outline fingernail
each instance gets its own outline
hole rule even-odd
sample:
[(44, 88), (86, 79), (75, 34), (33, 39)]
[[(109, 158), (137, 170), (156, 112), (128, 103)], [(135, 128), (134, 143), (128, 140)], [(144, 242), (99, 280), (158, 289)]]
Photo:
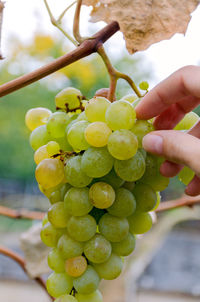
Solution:
[(142, 144), (143, 144), (143, 148), (147, 151), (151, 153), (159, 154), (161, 155), (163, 151), (163, 139), (162, 137), (158, 135), (149, 134), (145, 136), (144, 136)]

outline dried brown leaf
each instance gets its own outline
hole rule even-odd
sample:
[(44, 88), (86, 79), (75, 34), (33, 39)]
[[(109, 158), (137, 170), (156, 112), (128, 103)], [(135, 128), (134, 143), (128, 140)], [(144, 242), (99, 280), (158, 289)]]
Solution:
[(91, 22), (103, 21), (107, 22), (116, 21), (119, 23), (121, 31), (123, 32), (128, 51), (131, 53), (138, 51), (144, 50), (152, 44), (162, 40), (171, 38), (175, 33), (185, 33), (189, 22), (191, 18), (190, 14), (194, 11), (198, 4), (199, 0), (154, 0), (88, 0), (84, 0), (83, 3), (87, 5), (92, 5), (93, 9), (91, 13)]

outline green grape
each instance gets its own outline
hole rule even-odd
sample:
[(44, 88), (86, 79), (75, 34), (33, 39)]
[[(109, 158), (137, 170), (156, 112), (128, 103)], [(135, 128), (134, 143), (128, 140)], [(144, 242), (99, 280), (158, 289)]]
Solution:
[(85, 113), (87, 118), (90, 122), (94, 122), (99, 121), (105, 122), (105, 117), (106, 111), (110, 105), (111, 103), (106, 98), (102, 97), (94, 97), (94, 98), (90, 100), (87, 104), (85, 108)]
[[(103, 298), (102, 295), (99, 290), (96, 290), (96, 291), (92, 293), (87, 295), (77, 294), (75, 295), (77, 296), (75, 296), (78, 301), (79, 302), (103, 302)], [(64, 302), (66, 301), (62, 301), (60, 302)]]
[(66, 195), (67, 191), (71, 188), (71, 185), (68, 183), (64, 183), (66, 184), (62, 185), (61, 189), (60, 187), (61, 200), (64, 201), (65, 193)]
[(48, 257), (48, 266), (57, 273), (61, 273), (65, 271), (65, 262), (57, 248), (54, 248), (49, 252)]
[(44, 159), (44, 160), (40, 162), (35, 171), (35, 176), (37, 181), (43, 188), (47, 189), (52, 188), (56, 186), (61, 183), (64, 177), (64, 167), (62, 162), (58, 159)]
[(70, 217), (69, 214), (64, 207), (64, 203), (62, 201), (55, 203), (48, 211), (48, 219), (51, 224), (56, 228), (65, 228)]
[(32, 131), (38, 127), (46, 124), (48, 118), (52, 113), (49, 109), (41, 107), (36, 107), (38, 108), (33, 108), (27, 111), (25, 118), (25, 122), (28, 129)]
[(169, 178), (165, 177), (160, 174), (161, 175), (155, 175), (154, 178), (147, 182), (144, 182), (142, 177), (141, 179), (141, 183), (142, 182), (149, 184), (154, 190), (155, 191), (162, 191), (166, 189), (168, 187), (170, 180)]
[(68, 259), (76, 257), (82, 255), (83, 251), (83, 244), (80, 242), (76, 241), (70, 237), (66, 234), (65, 234), (61, 236), (58, 242), (57, 249), (58, 247), (58, 250), (61, 254), (64, 259)]
[(67, 125), (70, 121), (70, 119), (68, 115), (64, 112), (54, 112), (49, 118), (46, 126), (47, 128), (48, 133), (54, 138), (59, 138), (64, 136), (65, 134), (65, 129)]
[(81, 120), (88, 121), (88, 119), (87, 119), (85, 111), (84, 111), (80, 113), (77, 118), (77, 121), (83, 121)]
[(110, 258), (105, 262), (100, 264), (93, 264), (94, 267), (100, 277), (106, 280), (111, 280), (115, 279), (119, 276), (121, 272), (123, 267), (123, 263), (121, 258), (118, 256), (114, 254), (111, 254)]
[(128, 94), (130, 95), (126, 95), (120, 100), (124, 100), (129, 102), (130, 103), (136, 102), (135, 101), (139, 98), (137, 96), (133, 94)]
[(61, 149), (59, 145), (56, 141), (51, 141), (47, 143), (46, 148), (47, 151), (50, 157), (60, 153), (60, 149)]
[[(92, 180), (92, 178), (88, 175), (85, 172), (82, 166), (82, 156), (78, 155), (79, 156), (72, 157), (67, 160), (65, 168), (65, 175), (67, 182), (73, 186), (78, 187), (84, 187), (90, 184)], [(85, 154), (87, 151), (84, 153)]]
[(102, 235), (98, 234), (97, 233), (94, 237), (87, 242), (86, 243), (84, 247), (84, 253), (88, 260), (94, 263), (102, 263), (106, 261), (107, 261), (111, 254), (112, 248), (110, 242), (103, 237)]
[(57, 185), (57, 186), (49, 188), (50, 189), (43, 188), (39, 183), (38, 186), (39, 190), (48, 198), (50, 197), (51, 193), (55, 191), (60, 189), (61, 188), (63, 184), (61, 183)]
[(146, 212), (152, 211), (156, 205), (157, 197), (156, 193), (149, 185), (141, 183), (137, 183), (132, 192), (133, 192), (134, 195), (136, 199), (136, 205), (137, 211)]
[(130, 191), (132, 191), (133, 190), (135, 186), (135, 182), (125, 182), (123, 185), (124, 188)]
[(85, 134), (84, 136), (85, 130), (89, 124), (87, 121), (80, 121), (73, 124), (68, 131), (67, 136), (68, 141), (75, 151), (87, 150), (89, 147), (89, 145), (85, 138)]
[(103, 147), (107, 145), (108, 139), (112, 132), (112, 130), (108, 127), (106, 123), (102, 122), (94, 122), (90, 124), (89, 124), (85, 130), (85, 138), (88, 143), (92, 146), (97, 147)]
[(66, 137), (61, 137), (63, 138), (56, 138), (55, 140), (59, 145), (61, 150), (66, 151), (73, 151), (73, 149), (71, 145), (69, 143)]
[(137, 120), (132, 129), (131, 130), (135, 135), (137, 137), (139, 148), (142, 148), (142, 141), (144, 136), (150, 132), (155, 130), (153, 125), (149, 122), (145, 120)]
[(151, 210), (154, 211), (159, 207), (161, 201), (161, 197), (160, 192), (156, 192), (156, 194), (157, 198), (156, 203), (153, 209)]
[(70, 295), (62, 295), (56, 299), (55, 302), (78, 302), (78, 301), (74, 296)]
[(46, 284), (48, 293), (52, 296), (56, 298), (64, 294), (68, 294), (71, 292), (73, 285), (73, 283), (72, 278), (65, 273), (57, 273), (53, 272), (48, 278)]
[(129, 232), (126, 238), (125, 236), (125, 239), (121, 241), (116, 243), (112, 243), (112, 252), (117, 255), (119, 256), (123, 256), (124, 257), (129, 255), (134, 251), (135, 247), (136, 240), (135, 236), (130, 233)]
[(119, 177), (116, 173), (114, 169), (112, 169), (108, 174), (101, 178), (96, 181), (99, 181), (104, 182), (109, 184), (115, 189), (117, 189), (123, 185), (125, 181)]
[(34, 129), (30, 136), (29, 141), (31, 146), (35, 151), (40, 147), (48, 143), (49, 140), (50, 142), (50, 137), (47, 131), (46, 125), (42, 125)]
[(144, 81), (139, 84), (139, 88), (142, 90), (148, 90), (149, 86), (148, 82), (146, 81)]
[(178, 123), (174, 129), (175, 130), (188, 130), (194, 126), (199, 120), (199, 116), (194, 112), (190, 112), (186, 114), (182, 120)]
[(56, 246), (59, 239), (61, 235), (61, 232), (53, 227), (50, 223), (46, 223), (43, 227), (40, 234), (42, 240), (44, 244), (50, 247), (54, 247)]
[(128, 217), (129, 224), (130, 228), (130, 232), (133, 234), (143, 234), (147, 232), (151, 229), (152, 225), (152, 219), (150, 214), (149, 213), (145, 213), (135, 212), (133, 215)]
[[(65, 133), (67, 137), (68, 132), (72, 126), (76, 123), (77, 123), (77, 118), (75, 119), (73, 119), (67, 126), (65, 130)], [(89, 123), (89, 122), (88, 121), (88, 123)]]
[(93, 206), (90, 201), (89, 198), (89, 188), (85, 187), (86, 188), (79, 188), (71, 187), (67, 192), (64, 198), (64, 206), (66, 210), (70, 215), (77, 216), (82, 216), (87, 214), (92, 210)]
[(188, 185), (192, 180), (195, 175), (195, 173), (189, 168), (185, 166), (178, 175), (179, 179), (183, 184)]
[(107, 210), (111, 215), (119, 217), (126, 217), (132, 215), (136, 208), (136, 202), (134, 197), (132, 193), (128, 190), (124, 188), (120, 188), (116, 190), (116, 197), (114, 202), (112, 206), (107, 209)]
[(121, 129), (121, 130), (114, 131), (109, 137), (108, 142), (108, 149), (111, 155), (115, 158), (121, 160), (125, 160), (129, 159), (135, 155), (137, 151), (138, 147), (138, 142), (136, 136), (130, 131), (125, 129)]
[(100, 279), (97, 273), (92, 266), (88, 265), (87, 269), (80, 277), (76, 278), (74, 278), (73, 283), (73, 285), (76, 291), (80, 294), (90, 294), (97, 290), (100, 280)]
[(45, 226), (49, 221), (48, 222), (48, 217), (47, 212), (44, 216), (44, 218), (42, 220), (42, 226)]
[(89, 197), (91, 202), (96, 208), (103, 209), (110, 207), (113, 203), (115, 199), (115, 192), (112, 187), (108, 184), (103, 182), (97, 182), (91, 186), (89, 192)]
[(102, 177), (108, 173), (109, 173), (113, 166), (114, 160), (106, 148), (100, 148), (90, 147), (89, 149), (85, 151), (82, 157), (81, 166), (83, 170), (88, 176), (93, 177)]
[(101, 217), (101, 218), (99, 222), (99, 230), (102, 235), (108, 240), (112, 242), (118, 242), (124, 239), (127, 235), (129, 230), (129, 226), (128, 222), (126, 218), (122, 218), (113, 216), (107, 213)]
[(60, 109), (65, 109), (65, 110), (69, 109), (71, 110), (76, 108), (80, 106), (80, 102), (82, 99), (82, 94), (78, 89), (70, 87), (68, 87), (64, 89), (56, 95), (55, 100), (56, 107)]
[(50, 157), (47, 151), (47, 145), (44, 145), (40, 147), (35, 151), (34, 156), (34, 160), (37, 165), (43, 160)]
[(134, 109), (130, 103), (126, 101), (122, 100), (114, 102), (109, 106), (109, 107), (106, 112), (106, 122), (111, 129), (114, 130), (127, 129), (131, 129), (133, 126), (135, 122), (136, 118), (136, 114)]
[(63, 201), (61, 198), (61, 194), (60, 190), (57, 190), (53, 192), (50, 194), (49, 200), (52, 205), (59, 202), (59, 201)]
[(139, 148), (138, 151), (143, 155), (144, 159), (145, 161), (146, 159), (147, 153), (143, 148)]
[(145, 161), (141, 153), (138, 151), (135, 155), (135, 156), (130, 159), (121, 161), (122, 160), (115, 160), (114, 166), (115, 170), (115, 171), (119, 177), (126, 181), (133, 182), (131, 181), (135, 181), (141, 178), (143, 175), (145, 171)]
[(94, 217), (94, 220), (95, 218), (97, 225), (99, 222), (99, 221), (101, 218), (106, 212), (107, 211), (103, 209), (99, 209), (95, 207), (94, 206), (92, 210), (89, 214), (93, 217)]
[(84, 215), (86, 216), (76, 217), (72, 216), (69, 220), (67, 224), (67, 228), (68, 232), (73, 239), (81, 242), (90, 240), (95, 234), (96, 232), (97, 227), (95, 219), (92, 216), (88, 215)]

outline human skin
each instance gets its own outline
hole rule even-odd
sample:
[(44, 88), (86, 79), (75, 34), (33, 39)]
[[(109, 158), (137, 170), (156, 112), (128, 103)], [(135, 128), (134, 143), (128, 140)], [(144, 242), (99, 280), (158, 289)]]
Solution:
[(143, 146), (145, 150), (151, 153), (164, 156), (166, 160), (161, 166), (160, 170), (161, 174), (167, 177), (172, 177), (179, 173), (182, 168), (185, 165), (191, 168), (196, 174), (185, 190), (186, 194), (193, 196), (200, 194), (200, 120), (191, 130), (186, 133), (179, 131), (172, 130), (179, 121), (183, 118), (185, 114), (191, 111), (200, 104), (200, 67), (196, 66), (186, 66), (175, 72), (159, 84), (144, 96), (143, 100), (137, 105), (136, 109), (137, 119), (150, 119), (155, 117), (154, 125), (156, 130), (147, 135), (143, 139)]

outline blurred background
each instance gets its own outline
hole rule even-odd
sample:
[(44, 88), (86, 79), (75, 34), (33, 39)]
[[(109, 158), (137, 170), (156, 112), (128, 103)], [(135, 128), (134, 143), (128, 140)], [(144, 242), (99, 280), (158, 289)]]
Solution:
[[(27, 110), (34, 107), (47, 107), (54, 111), (54, 98), (58, 91), (68, 86), (73, 86), (81, 90), (87, 98), (91, 98), (97, 89), (109, 86), (109, 79), (104, 64), (96, 54), (75, 63), (38, 82), (2, 98), (0, 104), (0, 205), (15, 208), (27, 208), (33, 210), (46, 210), (49, 205), (48, 200), (40, 194), (34, 176), (35, 164), (33, 160), (33, 152), (29, 144), (29, 132), (24, 125), (24, 117)], [(200, 295), (200, 238), (199, 233), (200, 225), (198, 221), (194, 222), (191, 213), (186, 210), (176, 212), (176, 220), (173, 213), (161, 216), (156, 228), (140, 241), (133, 260), (128, 263), (129, 268), (123, 277), (132, 289), (126, 287), (125, 291), (130, 294), (129, 301), (175, 301), (199, 301)], [(70, 51), (74, 48), (59, 31), (51, 25), (48, 15), (42, 0), (29, 1), (25, 0), (8, 0), (5, 5), (2, 39), (2, 52), (5, 59), (0, 62), (0, 85), (37, 68)], [(115, 67), (131, 76), (138, 85), (142, 81), (148, 81), (151, 88), (180, 67), (190, 64), (200, 65), (200, 40), (199, 36), (200, 18), (200, 7), (194, 12), (185, 36), (176, 34), (172, 39), (155, 44), (145, 51), (130, 56), (125, 48), (125, 44), (122, 36), (119, 32), (104, 45)], [(37, 288), (34, 283), (30, 283), (18, 266), (8, 259), (0, 255), (0, 299), (5, 302), (14, 301), (7, 289), (12, 288), (16, 289), (15, 302), (26, 300), (26, 296), (34, 288), (33, 298), (39, 302), (47, 299)], [(19, 235), (37, 222), (25, 220), (13, 220), (0, 215), (0, 244), (4, 244), (20, 252), (19, 245)], [(97, 24), (88, 23), (90, 8), (83, 7), (81, 18), (81, 31), (83, 35), (91, 35), (104, 25), (103, 21)], [(176, 198), (182, 195), (184, 188), (175, 177), (171, 180), (169, 188), (162, 193), (162, 199), (167, 200)], [(50, 0), (49, 3), (55, 16), (59, 15), (66, 6), (66, 0), (54, 1)], [(110, 289), (105, 285), (106, 298), (110, 302), (125, 302), (122, 292), (110, 297)], [(63, 25), (67, 31), (71, 32), (74, 8), (63, 18)], [(117, 98), (132, 92), (124, 82), (120, 81), (117, 90)], [(142, 263), (139, 270), (134, 266), (135, 262)], [(200, 113), (199, 107), (194, 112)], [(183, 220), (191, 220), (183, 224)], [(163, 220), (167, 226), (163, 228)], [(108, 283), (113, 288), (118, 288)]]

